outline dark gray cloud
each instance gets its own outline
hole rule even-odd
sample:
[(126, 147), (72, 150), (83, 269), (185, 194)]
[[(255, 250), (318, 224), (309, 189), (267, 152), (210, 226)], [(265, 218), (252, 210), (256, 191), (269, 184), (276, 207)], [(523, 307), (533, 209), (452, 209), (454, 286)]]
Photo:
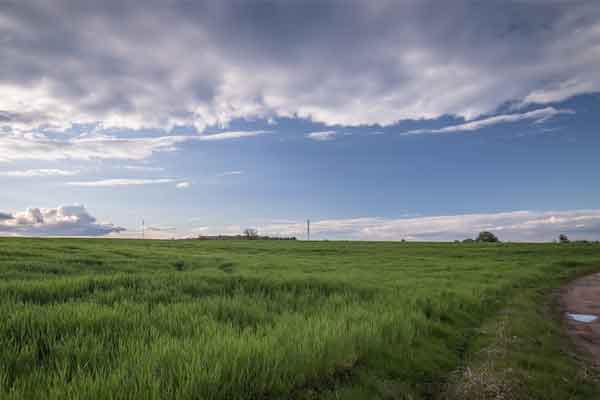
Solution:
[(93, 123), (101, 120), (106, 127), (152, 127), (169, 128), (175, 125), (194, 125), (199, 129), (239, 117), (300, 116), (332, 125), (387, 124), (406, 118), (433, 118), (446, 114), (471, 118), (493, 111), (508, 101), (546, 103), (561, 100), (572, 95), (600, 90), (600, 77), (596, 70), (600, 62), (600, 4), (596, 2), (476, 2), (323, 0), (319, 1), (169, 1), (149, 0), (142, 4), (131, 0), (0, 2), (0, 91), (9, 95), (0, 99), (0, 125), (22, 132), (41, 127), (62, 128), (73, 122)]
[(0, 235), (37, 236), (100, 236), (108, 234), (121, 232), (125, 229), (111, 224), (97, 222), (95, 218), (81, 205), (71, 205), (69, 206), (62, 206), (55, 208), (29, 208), (25, 211), (12, 214), (0, 213)]

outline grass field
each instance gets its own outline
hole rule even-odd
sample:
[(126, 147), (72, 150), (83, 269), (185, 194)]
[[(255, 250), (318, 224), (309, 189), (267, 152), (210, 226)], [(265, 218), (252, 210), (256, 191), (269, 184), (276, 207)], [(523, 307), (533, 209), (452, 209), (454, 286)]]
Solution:
[[(549, 290), (568, 278), (600, 268), (600, 246), (568, 244), (455, 244), (269, 241), (143, 241), (75, 239), (4, 239), (0, 239), (0, 399), (106, 399), (111, 398), (176, 399), (276, 399), (299, 398), (340, 399), (420, 399), (441, 396), (447, 384), (461, 385), (460, 367), (471, 361), (475, 370), (488, 362), (479, 350), (501, 344), (507, 348), (499, 365), (516, 371), (515, 398), (596, 398), (600, 391), (590, 378), (576, 374), (579, 368), (564, 350), (565, 341), (559, 337), (558, 323), (547, 304)], [(506, 344), (494, 334), (508, 313), (513, 309), (515, 322), (509, 335), (520, 335), (522, 340)]]

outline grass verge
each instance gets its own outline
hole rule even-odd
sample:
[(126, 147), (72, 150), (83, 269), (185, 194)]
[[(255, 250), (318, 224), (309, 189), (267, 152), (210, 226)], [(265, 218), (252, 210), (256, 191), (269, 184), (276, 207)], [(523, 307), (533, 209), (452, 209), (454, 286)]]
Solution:
[[(564, 333), (558, 302), (558, 287), (565, 279), (554, 279), (545, 287), (532, 287), (521, 291), (511, 298), (496, 318), (487, 321), (480, 330), (465, 358), (466, 365), (455, 372), (446, 388), (437, 397), (446, 400), (487, 400), (554, 399), (558, 400), (575, 399), (600, 399), (600, 375), (577, 355), (573, 344)], [(583, 268), (579, 275), (599, 268)]]

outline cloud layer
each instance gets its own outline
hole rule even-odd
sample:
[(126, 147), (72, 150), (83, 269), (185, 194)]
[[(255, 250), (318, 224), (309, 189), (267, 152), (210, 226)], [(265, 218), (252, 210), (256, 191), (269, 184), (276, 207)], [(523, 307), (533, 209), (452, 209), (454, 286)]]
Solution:
[[(42, 129), (64, 129), (73, 122), (90, 123), (102, 122), (102, 126), (138, 129), (148, 127), (169, 129), (179, 125), (195, 126), (199, 131), (212, 124), (225, 124), (235, 118), (305, 117), (331, 125), (390, 124), (403, 119), (435, 118), (449, 113), (469, 119), (485, 114), (510, 101), (544, 103), (562, 100), (572, 95), (600, 90), (600, 5), (596, 2), (483, 2), (457, 1), (450, 4), (431, 0), (381, 1), (338, 0), (273, 2), (243, 1), (224, 2), (148, 0), (143, 5), (133, 0), (82, 1), (76, 0), (1, 2), (0, 9), (0, 58), (3, 64), (0, 80), (0, 132), (24, 133)], [(141, 142), (138, 158), (162, 145)], [(36, 152), (57, 154), (48, 143), (37, 143)], [(88, 156), (99, 154), (87, 145)], [(172, 138), (161, 146), (172, 147)], [(68, 144), (62, 154), (71, 154)]]
[[(322, 239), (389, 240), (402, 240), (449, 241), (475, 237), (480, 231), (487, 230), (494, 232), (503, 240), (516, 241), (549, 241), (557, 238), (562, 232), (573, 238), (596, 240), (600, 239), (600, 210), (575, 210), (573, 211), (521, 211), (494, 213), (387, 219), (383, 218), (368, 218), (338, 219), (311, 221), (311, 234), (313, 238)], [(256, 225), (260, 233), (270, 235), (305, 237), (306, 229), (305, 222), (286, 221)], [(235, 234), (242, 231), (242, 226), (228, 226), (221, 228), (202, 227), (199, 233), (222, 233)]]
[(125, 229), (106, 223), (98, 223), (94, 217), (87, 211), (83, 205), (71, 205), (69, 206), (62, 206), (55, 208), (29, 208), (25, 211), (13, 213), (0, 213), (0, 235), (45, 236), (100, 236), (112, 233), (118, 233)]

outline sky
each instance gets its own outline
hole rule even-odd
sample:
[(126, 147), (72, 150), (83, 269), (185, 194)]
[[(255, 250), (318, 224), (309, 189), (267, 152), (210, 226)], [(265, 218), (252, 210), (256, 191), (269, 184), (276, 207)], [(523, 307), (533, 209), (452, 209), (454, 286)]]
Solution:
[(236, 234), (254, 227), (260, 234), (305, 237), (305, 220), (311, 219), (312, 239), (389, 240), (453, 240), (476, 236), (480, 230), (490, 230), (506, 241), (550, 241), (563, 232), (573, 239), (600, 240), (600, 4), (596, 1), (415, 1), (294, 0), (281, 2), (241, 0), (221, 1), (147, 0), (142, 7), (138, 1), (0, 0), (0, 235), (140, 237), (143, 219), (147, 238), (180, 238), (214, 234)]

